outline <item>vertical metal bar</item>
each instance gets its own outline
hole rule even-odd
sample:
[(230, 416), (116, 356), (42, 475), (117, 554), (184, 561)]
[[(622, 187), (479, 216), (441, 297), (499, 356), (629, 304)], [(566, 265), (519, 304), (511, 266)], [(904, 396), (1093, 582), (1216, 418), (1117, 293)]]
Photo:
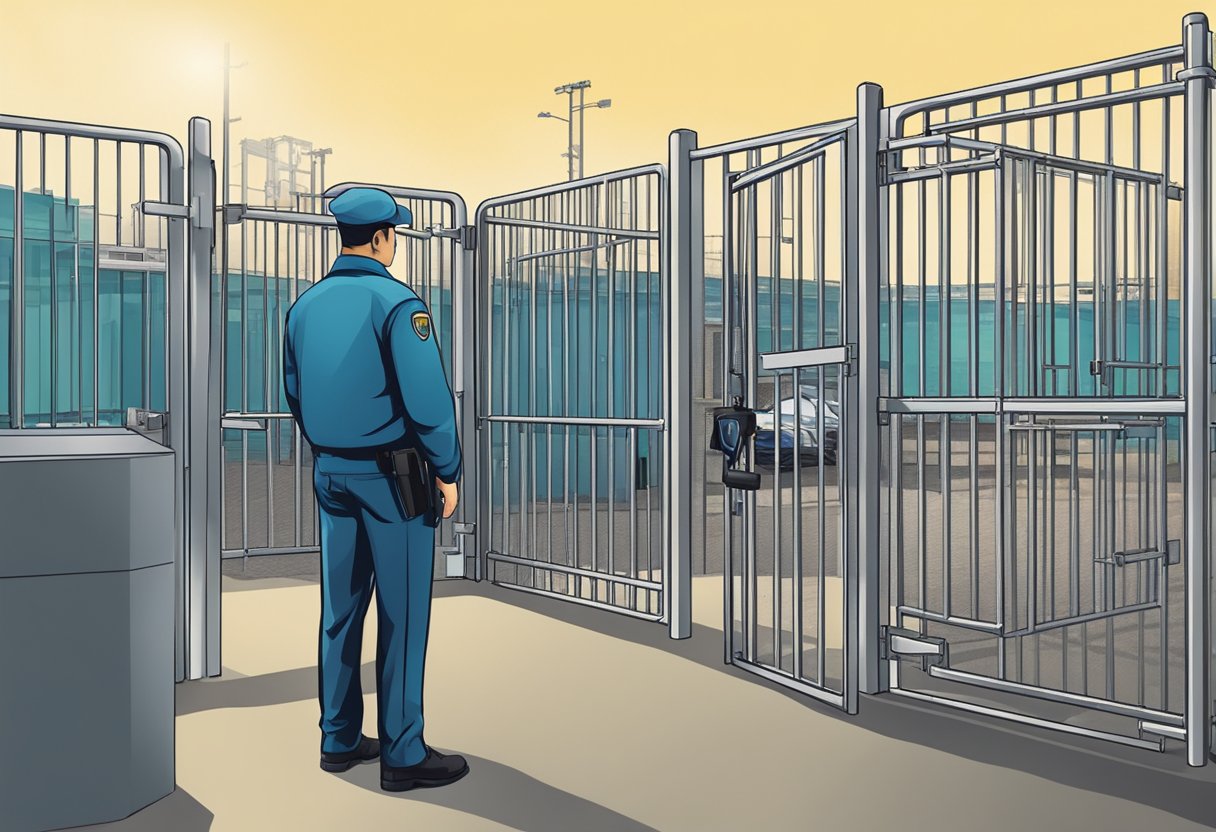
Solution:
[[(299, 547), (303, 546), (302, 533), (302, 497), (304, 486), (302, 479), (302, 440), (299, 428), (294, 421), (290, 423), (292, 427), (293, 455), (293, 515), (294, 519), (293, 546)], [(289, 311), (298, 297), (298, 283), (302, 274), (300, 257), (301, 239), (310, 240), (310, 229), (296, 227), (293, 236), (295, 252), (295, 267), (288, 282)], [(227, 249), (225, 242), (223, 272), (224, 298), (221, 308), (221, 326), (226, 332), (227, 283), (228, 279)], [(310, 202), (315, 205), (315, 188), (310, 179)], [(226, 362), (221, 358), (221, 365), (226, 376)], [(315, 156), (312, 163), (315, 170)], [(226, 241), (227, 233), (225, 229), (224, 236)], [(225, 145), (228, 138), (225, 134)]]
[[(995, 171), (994, 182), (994, 270), (994, 314), (996, 355), (994, 356), (995, 394), (999, 399), (1008, 395), (1005, 377), (1006, 359), (1005, 293), (1006, 261), (1005, 243), (1006, 231), (1006, 200), (1011, 192), (1005, 183), (1009, 176), (1008, 163), (1004, 163)], [(1008, 462), (1005, 452), (1007, 417), (1002, 413), (997, 413), (994, 421), (995, 453), (995, 524), (995, 623), (1003, 627), (1005, 620), (1005, 590), (1004, 583), (1007, 530), (1004, 517), (1007, 498)], [(1000, 637), (997, 641), (998, 678), (1006, 678), (1006, 638)]]
[[(773, 480), (773, 598), (772, 602), (773, 666), (781, 670), (781, 504), (782, 496), (780, 450), (782, 385), (781, 380), (782, 373), (778, 372), (772, 375), (774, 393), (773, 397), (775, 466)], [(781, 201), (780, 187), (781, 175), (769, 179), (769, 240), (770, 246), (769, 281), (770, 324), (771, 329), (769, 350), (782, 350), (780, 323), (780, 250), (784, 210)], [(793, 449), (796, 455), (801, 441), (801, 425), (795, 421), (793, 428)]]
[(700, 241), (693, 234), (697, 197), (702, 191), (701, 168), (692, 164), (691, 153), (697, 144), (697, 133), (681, 129), (672, 133), (670, 140), (668, 227), (668, 316), (662, 325), (668, 347), (664, 359), (666, 414), (667, 424), (663, 523), (665, 527), (664, 583), (669, 612), (669, 635), (675, 639), (691, 636), (693, 439), (693, 335), (692, 306), (693, 278), (701, 272), (694, 262)]
[[(152, 405), (151, 398), (152, 379), (151, 366), (151, 318), (150, 275), (145, 269), (142, 273), (143, 293), (142, 310), (144, 323), (143, 332), (142, 354), (143, 376), (141, 401), (144, 409), (150, 409)], [(138, 220), (139, 224), (136, 229), (138, 245), (145, 245), (146, 229), (146, 219), (142, 214), (142, 207), (146, 197), (145, 166), (145, 146), (137, 143), (139, 174), (139, 208), (133, 212), (133, 222)]]
[[(817, 466), (818, 497), (817, 502), (818, 534), (817, 580), (816, 639), (817, 677), (815, 682), (821, 687), (825, 686), (827, 644), (826, 633), (826, 606), (827, 540), (826, 531), (827, 523), (825, 477), (825, 461), (823, 451), (823, 437), (826, 368), (821, 364), (818, 368), (816, 410), (818, 438), (820, 451), (818, 455)], [(837, 551), (838, 570), (846, 554), (840, 546)]]
[[(25, 318), (24, 219), (24, 184), (23, 131), (17, 130), (15, 134), (14, 209), (14, 249), (10, 313), (9, 376), (9, 422), (12, 429), (25, 428), (24, 373)], [(96, 349), (94, 356), (96, 363)]]
[[(794, 423), (799, 428), (799, 438), (794, 447), (793, 497), (792, 504), (792, 566), (791, 570), (792, 590), (792, 630), (791, 634), (792, 672), (795, 679), (802, 679), (803, 669), (803, 655), (805, 640), (803, 629), (803, 595), (802, 482), (801, 431), (802, 417), (801, 370), (794, 367), (793, 374), (794, 398)], [(817, 411), (816, 418), (820, 443), (817, 447), (817, 454), (822, 458), (822, 426), (824, 422), (823, 414)], [(824, 648), (824, 642), (821, 634), (816, 634), (816, 640), (820, 653)], [(820, 502), (817, 513), (822, 513), (822, 506)]]
[[(721, 382), (724, 402), (730, 400), (733, 392), (731, 380), (735, 370), (734, 360), (736, 339), (734, 283), (737, 269), (734, 262), (736, 221), (731, 185), (730, 156), (722, 159), (722, 208), (723, 221), (721, 293), (722, 313), (722, 361)], [(734, 638), (734, 542), (732, 489), (723, 487), (723, 573), (724, 581), (723, 604), (723, 624), (725, 631), (724, 660), (728, 665), (735, 661)]]
[[(536, 292), (538, 275), (536, 268), (531, 264), (539, 261), (530, 261), (528, 268), (531, 273), (528, 282), (528, 292), (531, 302), (528, 332), (530, 342), (520, 346), (527, 349), (528, 378), (527, 383), (527, 416), (537, 416), (536, 404), (539, 391), (536, 374), (539, 357), (537, 353), (537, 305)], [(522, 436), (526, 437), (528, 448), (527, 463), (523, 478), (531, 487), (531, 507), (530, 544), (526, 555), (540, 560), (540, 554), (536, 544), (537, 537), (536, 428), (535, 424), (522, 427)], [(533, 569), (532, 574), (532, 584), (536, 588), (538, 578), (542, 578), (547, 589), (551, 585), (552, 571)], [(530, 253), (538, 250), (537, 237), (544, 234), (534, 227), (529, 233)]]
[(1162, 181), (1155, 186), (1157, 194), (1155, 232), (1157, 279), (1156, 361), (1161, 365), (1157, 373), (1156, 393), (1160, 396), (1167, 396), (1167, 380), (1169, 361), (1167, 334), (1169, 291), (1168, 269), (1169, 255), (1169, 205), (1167, 184), (1170, 180), (1171, 108), (1172, 98), (1162, 98), (1162, 117), (1161, 134), (1162, 154), (1161, 159)]
[(1211, 732), (1209, 686), (1210, 639), (1209, 534), (1209, 468), (1211, 444), (1209, 432), (1211, 288), (1211, 83), (1214, 75), (1209, 52), (1211, 38), (1206, 15), (1194, 13), (1185, 16), (1183, 39), (1186, 68), (1178, 77), (1185, 81), (1186, 114), (1184, 208), (1184, 280), (1186, 347), (1183, 359), (1186, 409), (1183, 473), (1185, 480), (1185, 567), (1186, 697), (1185, 718), (1187, 761), (1193, 767), (1207, 764)]
[[(83, 341), (82, 301), (80, 290), (80, 209), (75, 214), (72, 268), (72, 293), (74, 301), (73, 314), (74, 324), (75, 346), (72, 352), (72, 362), (70, 372), (76, 379), (76, 392), (75, 421), (79, 424), (84, 424)], [(71, 211), (72, 192), (71, 183), (71, 137), (65, 137), (65, 210)]]
[[(99, 140), (93, 139), (93, 225), (91, 230), (93, 239), (92, 276), (93, 359), (92, 378), (93, 417), (92, 426), (100, 426), (99, 411), (99, 352), (100, 344), (99, 321), (99, 297), (100, 217), (100, 205)], [(17, 193), (21, 192), (18, 185)]]
[(1080, 322), (1079, 314), (1078, 259), (1079, 240), (1078, 215), (1078, 177), (1076, 171), (1070, 171), (1068, 176), (1069, 190), (1069, 277), (1069, 386), (1068, 393), (1073, 397), (1079, 396), (1079, 378), (1081, 371), (1079, 364)]
[[(844, 382), (851, 390), (849, 401), (856, 419), (847, 427), (842, 415), (837, 446), (849, 430), (855, 431), (856, 440), (843, 445), (857, 456), (848, 458), (849, 480), (856, 488), (854, 536), (847, 560), (845, 591), (846, 623), (846, 710), (856, 711), (856, 692), (877, 693), (887, 689), (889, 676), (881, 671), (880, 628), (889, 622), (887, 577), (880, 547), (880, 472), (881, 440), (878, 424), (878, 399), (880, 392), (880, 321), (883, 242), (889, 232), (884, 197), (878, 178), (878, 158), (887, 133), (883, 121), (883, 90), (879, 85), (866, 83), (858, 87), (857, 125), (849, 143), (851, 155), (847, 187), (852, 207), (844, 221), (849, 262), (855, 265), (850, 294), (849, 315), (856, 314), (857, 378)], [(891, 351), (891, 372), (900, 374), (894, 346)]]
[[(928, 609), (927, 556), (928, 541), (926, 473), (925, 414), (917, 414), (916, 420), (917, 432), (917, 513), (918, 519), (917, 542), (918, 586), (918, 608), (923, 610)], [(922, 634), (924, 625), (923, 618), (920, 623)], [(924, 355), (923, 350), (920, 357), (923, 363)]]
[[(188, 186), (187, 197), (178, 199), (179, 204), (196, 205), (198, 213), (188, 227), (188, 268), (184, 271), (189, 351), (180, 364), (186, 410), (187, 432), (184, 439), (189, 461), (186, 477), (186, 544), (188, 552), (191, 631), (190, 671), (193, 678), (221, 674), (220, 585), (220, 442), (221, 435), (220, 376), (215, 342), (212, 337), (212, 262), (215, 203), (210, 124), (205, 118), (190, 119)], [(166, 274), (166, 293), (170, 285)]]
[[(262, 401), (264, 407), (269, 408), (271, 396), (270, 381), (270, 350), (269, 341), (270, 321), (269, 298), (269, 282), (272, 278), (270, 261), (271, 251), (269, 230), (273, 224), (275, 228), (275, 253), (277, 258), (278, 223), (263, 222), (262, 227), (262, 340), (261, 349), (262, 381)], [(266, 545), (271, 547), (273, 535), (273, 509), (272, 420), (267, 420), (267, 428), (264, 433), (266, 474)]]
[[(758, 375), (757, 318), (758, 271), (757, 264), (757, 211), (754, 187), (745, 190), (744, 236), (746, 264), (742, 270), (746, 282), (741, 288), (742, 301), (744, 382), (743, 389), (745, 405), (756, 408)], [(758, 618), (756, 560), (757, 513), (756, 492), (748, 492), (745, 496), (744, 544), (745, 550), (745, 591), (747, 596), (746, 633), (748, 661), (755, 661)], [(760, 153), (754, 150), (748, 152), (748, 167), (757, 167), (760, 163)], [(755, 445), (753, 436), (748, 442), (748, 462), (754, 466), (755, 458)]]
[[(940, 178), (938, 214), (939, 236), (938, 268), (939, 286), (938, 306), (939, 318), (939, 395), (945, 397), (951, 395), (950, 382), (950, 273), (950, 181), (948, 173), (943, 172)], [(952, 551), (950, 464), (952, 460), (950, 415), (942, 414), (939, 424), (939, 477), (942, 508), (942, 615), (951, 615)]]
[[(58, 278), (57, 269), (58, 253), (55, 223), (55, 199), (51, 194), (48, 204), (49, 269), (50, 285), (50, 329), (49, 336), (50, 358), (49, 411), (49, 423), (52, 428), (57, 426), (58, 403), (57, 399), (59, 354), (58, 333)], [(46, 188), (46, 134), (40, 134), (41, 146), (40, 162), (41, 192), (40, 196), (47, 197)], [(146, 289), (146, 271), (144, 280)]]

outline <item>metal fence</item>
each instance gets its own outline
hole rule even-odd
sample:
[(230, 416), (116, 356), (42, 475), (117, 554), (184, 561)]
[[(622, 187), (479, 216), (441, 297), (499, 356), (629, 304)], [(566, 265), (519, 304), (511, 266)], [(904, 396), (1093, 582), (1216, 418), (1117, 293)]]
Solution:
[(940, 647), (935, 659), (891, 655), (892, 691), (1151, 749), (1207, 713), (1187, 715), (1186, 694), (1205, 664), (1187, 681), (1184, 641), (1204, 623), (1187, 617), (1188, 578), (1203, 572), (1208, 550), (1185, 518), (1207, 508), (1184, 498), (1184, 479), (1201, 455), (1183, 453), (1188, 415), (1206, 410), (1206, 388), (1195, 397), (1183, 374), (1206, 356), (1205, 327), (1180, 326), (1187, 309), (1205, 309), (1204, 296), (1184, 278), (1183, 223), (1210, 189), (1184, 169), (1184, 146), (1207, 140), (1184, 115), (1179, 69), (1209, 62), (1206, 32), (1197, 53), (1178, 47), (896, 107), (888, 111), (884, 349), (884, 494), (894, 625)]
[(479, 272), (479, 416), (482, 484), (479, 538), (484, 576), (495, 583), (655, 620), (665, 619), (667, 530), (666, 403), (669, 287), (664, 238), (667, 176), (657, 164), (486, 201), (478, 210)]
[(155, 132), (0, 115), (0, 277), (0, 372), (6, 392), (0, 410), (9, 429), (126, 425), (139, 428), (175, 450), (176, 606), (177, 679), (218, 673), (218, 567), (208, 509), (214, 507), (213, 452), (208, 443), (209, 338), (210, 322), (205, 264), (211, 256), (211, 215), (189, 206), (214, 204), (209, 123), (197, 118), (190, 122), (188, 156), (174, 137)]
[[(226, 208), (228, 226), (217, 262), (216, 301), (224, 310), (221, 362), (224, 368), (224, 489), (223, 558), (319, 552), (320, 539), (312, 478), (312, 453), (288, 410), (282, 380), (281, 350), (286, 313), (300, 294), (325, 275), (341, 248), (335, 221), (318, 203), (315, 213), (233, 205)], [(463, 285), (471, 255), (464, 202), (457, 194), (375, 185), (385, 190), (413, 212), (415, 227), (406, 233), (392, 270), (414, 289), (431, 310), (446, 374), (453, 389), (463, 436), (473, 436), (462, 401), (471, 353), (462, 340), (460, 319), (466, 314), (467, 289)], [(443, 576), (465, 575), (463, 535), (458, 533), (473, 515), (475, 500), (466, 496), (474, 477), (465, 477), (466, 494), (453, 518), (443, 523), (438, 535), (454, 544), (443, 549), (454, 557), (437, 562)], [(331, 199), (354, 184), (330, 187), (323, 199)], [(473, 449), (466, 438), (466, 455)]]
[[(1206, 764), (1211, 728), (1210, 504), (1212, 39), (1205, 16), (1187, 16), (1180, 46), (884, 108), (877, 85), (859, 87), (856, 112), (839, 121), (700, 149), (690, 130), (672, 133), (668, 162), (491, 199), (468, 227), (463, 200), (451, 193), (387, 187), (417, 218), (396, 269), (432, 308), (468, 458), (459, 515), (441, 529), (442, 572), (670, 624), (673, 637), (689, 635), (692, 573), (722, 574), (725, 660), (852, 712), (861, 693), (893, 693), (1026, 724), (1153, 749), (1183, 739), (1190, 765)], [(1, 116), (0, 239), (4, 417), (12, 428), (125, 423), (142, 411), (165, 415), (164, 441), (178, 452), (178, 678), (219, 673), (219, 558), (318, 549), (309, 451), (284, 406), (279, 353), (286, 310), (338, 254), (333, 219), (314, 203), (308, 212), (216, 204), (208, 123), (192, 121), (189, 155), (163, 134)], [(726, 492), (707, 448), (711, 407), (738, 397), (760, 415), (744, 461), (761, 475), (759, 492)], [(211, 248), (216, 215), (224, 227), (213, 267)]]
[[(1186, 739), (1190, 763), (1203, 765), (1209, 744), (1208, 468), (1208, 429), (1210, 297), (1210, 34), (1202, 14), (1184, 21), (1184, 45), (884, 109), (877, 86), (861, 85), (856, 118), (689, 152), (698, 187), (697, 317), (706, 323), (694, 363), (718, 352), (716, 373), (694, 365), (702, 443), (708, 406), (737, 396), (760, 413), (747, 464), (762, 475), (759, 492), (725, 494), (722, 539), (726, 660), (852, 711), (860, 692), (891, 692), (1033, 725), (1159, 750), (1165, 738)], [(721, 489), (698, 476), (707, 519)], [(704, 549), (715, 550), (709, 520), (696, 533)], [(723, 280), (720, 314), (713, 298), (714, 277)], [(835, 143), (846, 149), (834, 163), (826, 155)], [(704, 171), (721, 158), (720, 178)]]

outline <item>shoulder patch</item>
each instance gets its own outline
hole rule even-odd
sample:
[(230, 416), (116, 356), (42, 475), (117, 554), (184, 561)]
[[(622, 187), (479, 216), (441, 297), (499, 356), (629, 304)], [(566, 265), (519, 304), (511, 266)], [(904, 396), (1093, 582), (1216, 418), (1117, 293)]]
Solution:
[(431, 322), (429, 314), (423, 311), (412, 313), (411, 321), (414, 331), (421, 340), (426, 341), (430, 337), (431, 331)]

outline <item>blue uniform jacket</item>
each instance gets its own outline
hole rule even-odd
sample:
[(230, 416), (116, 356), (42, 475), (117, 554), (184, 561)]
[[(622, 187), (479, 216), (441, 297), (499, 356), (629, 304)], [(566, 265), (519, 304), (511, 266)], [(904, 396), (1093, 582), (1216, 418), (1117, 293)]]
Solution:
[(431, 462), (438, 478), (453, 483), (460, 477), (462, 460), (452, 395), (445, 374), (427, 306), (408, 286), (394, 279), (383, 265), (369, 257), (340, 254), (327, 276), (300, 295), (288, 312), (285, 323), (283, 365), (287, 403), (306, 440), (317, 450), (339, 453), (386, 447), (416, 446)]

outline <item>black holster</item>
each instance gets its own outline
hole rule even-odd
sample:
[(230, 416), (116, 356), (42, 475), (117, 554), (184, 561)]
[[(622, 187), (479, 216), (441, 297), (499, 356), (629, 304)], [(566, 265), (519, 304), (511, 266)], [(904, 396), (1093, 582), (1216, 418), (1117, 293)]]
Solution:
[(438, 525), (443, 513), (443, 498), (437, 487), (433, 467), (414, 447), (380, 452), (377, 456), (381, 469), (395, 480), (406, 519), (425, 516), (427, 525), (434, 527)]

